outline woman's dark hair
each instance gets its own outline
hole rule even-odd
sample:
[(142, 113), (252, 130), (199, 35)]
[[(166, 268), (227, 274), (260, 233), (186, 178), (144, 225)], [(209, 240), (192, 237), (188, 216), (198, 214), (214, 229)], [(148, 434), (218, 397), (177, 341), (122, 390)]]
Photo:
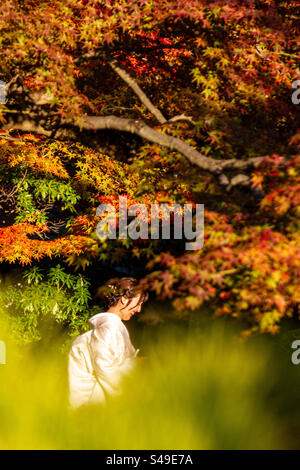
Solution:
[(142, 288), (137, 279), (130, 277), (124, 277), (122, 278), (114, 278), (109, 280), (102, 286), (97, 290), (97, 295), (103, 298), (105, 303), (105, 308), (109, 308), (117, 304), (123, 295), (128, 299), (128, 302), (123, 308), (127, 307), (131, 301), (132, 298), (140, 295), (138, 305), (148, 300), (148, 293)]

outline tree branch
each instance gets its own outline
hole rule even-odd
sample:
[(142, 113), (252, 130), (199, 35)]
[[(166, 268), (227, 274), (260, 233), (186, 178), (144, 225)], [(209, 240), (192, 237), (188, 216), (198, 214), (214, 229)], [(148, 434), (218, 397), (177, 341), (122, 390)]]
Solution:
[(168, 123), (171, 123), (181, 121), (186, 121), (194, 125), (196, 124), (192, 117), (193, 116), (186, 116), (185, 114), (181, 114), (176, 116), (175, 116), (168, 120)]
[(156, 118), (161, 125), (167, 122), (167, 119), (163, 115), (158, 108), (156, 108), (143, 91), (133, 78), (131, 78), (127, 71), (126, 71), (119, 66), (116, 60), (113, 59), (108, 62), (111, 67), (131, 88), (145, 106)]

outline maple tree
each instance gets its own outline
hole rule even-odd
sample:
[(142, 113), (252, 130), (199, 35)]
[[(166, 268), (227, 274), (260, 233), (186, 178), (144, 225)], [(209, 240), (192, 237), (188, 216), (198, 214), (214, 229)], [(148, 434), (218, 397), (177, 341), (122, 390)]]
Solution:
[[(3, 0), (0, 14), (1, 78), (6, 84), (6, 101), (0, 107), (0, 210), (0, 262), (19, 265), (29, 277), (28, 267), (60, 262), (67, 269), (89, 273), (100, 263), (111, 266), (126, 263), (135, 267), (145, 285), (160, 298), (171, 300), (175, 314), (182, 316), (207, 304), (216, 314), (245, 319), (250, 323), (245, 335), (256, 331), (277, 333), (281, 317), (297, 317), (299, 301), (299, 107), (292, 102), (293, 82), (299, 78), (298, 51), (297, 2), (275, 1), (213, 1), (137, 0), (127, 1), (69, 0), (48, 2), (29, 0)], [(102, 202), (109, 202), (117, 208), (119, 195), (126, 195), (130, 203), (201, 203), (205, 205), (205, 242), (202, 250), (185, 251), (182, 241), (146, 240), (99, 240), (96, 235), (96, 208)], [(76, 312), (66, 309), (60, 314), (54, 304), (56, 318), (74, 324)], [(58, 269), (62, 284), (80, 297), (73, 278), (64, 277)], [(87, 292), (77, 314), (81, 316), (89, 298)], [(36, 284), (47, 283), (36, 276)]]

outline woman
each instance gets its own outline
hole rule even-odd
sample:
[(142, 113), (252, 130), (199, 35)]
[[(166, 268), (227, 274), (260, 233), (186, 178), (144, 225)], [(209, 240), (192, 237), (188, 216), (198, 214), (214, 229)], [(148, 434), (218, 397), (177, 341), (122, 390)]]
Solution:
[(120, 393), (119, 387), (122, 377), (127, 374), (134, 368), (138, 352), (131, 343), (128, 331), (123, 322), (128, 320), (136, 313), (141, 311), (142, 304), (147, 300), (148, 294), (139, 287), (137, 279), (124, 277), (120, 279), (112, 279), (98, 291), (106, 299), (107, 311), (93, 316), (88, 322), (92, 329), (73, 340), (69, 354), (69, 362), (68, 369), (69, 375), (70, 405), (75, 408), (84, 404), (106, 402), (106, 394), (113, 395)]

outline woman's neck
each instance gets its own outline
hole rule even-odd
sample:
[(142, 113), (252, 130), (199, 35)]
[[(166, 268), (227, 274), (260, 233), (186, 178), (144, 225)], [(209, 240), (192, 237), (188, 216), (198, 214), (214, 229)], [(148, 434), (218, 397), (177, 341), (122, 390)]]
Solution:
[(106, 311), (109, 313), (113, 313), (117, 315), (122, 319), (122, 318), (121, 314), (122, 315), (118, 306), (112, 306)]

